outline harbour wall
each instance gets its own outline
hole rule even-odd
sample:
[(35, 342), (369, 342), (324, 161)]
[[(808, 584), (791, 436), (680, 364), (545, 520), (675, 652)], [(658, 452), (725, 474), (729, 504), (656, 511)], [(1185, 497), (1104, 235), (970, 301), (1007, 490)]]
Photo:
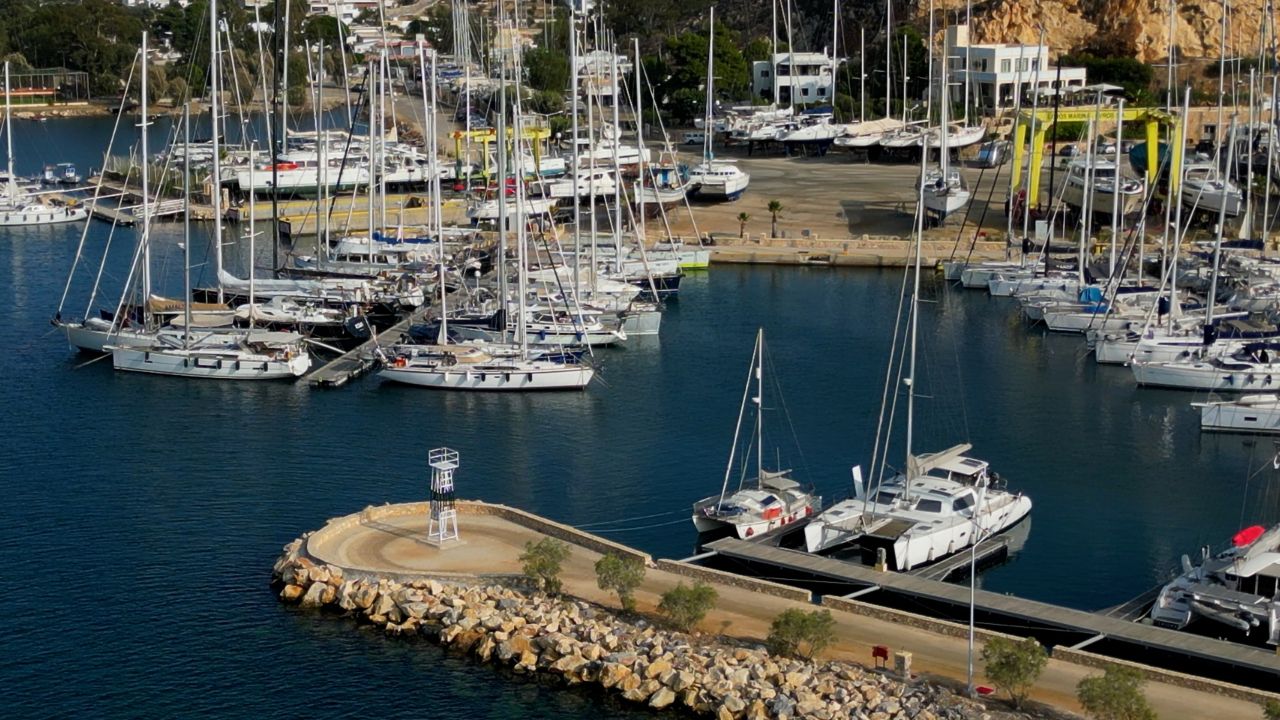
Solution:
[[(579, 599), (548, 596), (533, 590), (523, 578), (497, 583), (493, 576), (425, 573), (415, 577), (381, 577), (317, 560), (307, 552), (312, 540), (354, 526), (427, 510), (427, 503), (375, 507), (331, 521), (325, 527), (286, 545), (272, 572), (281, 600), (304, 607), (342, 613), (378, 627), (392, 636), (423, 635), (477, 660), (525, 673), (554, 677), (568, 685), (588, 684), (620, 696), (624, 700), (656, 709), (680, 709), (688, 713), (725, 720), (779, 717), (828, 719), (855, 715), (893, 720), (913, 718), (958, 720), (982, 715), (984, 707), (941, 686), (917, 680), (910, 683), (848, 663), (814, 661), (772, 655), (758, 644), (706, 639), (658, 627), (643, 618), (621, 615)], [(530, 529), (560, 532), (562, 525), (503, 506), (460, 503), (461, 514), (496, 514), (515, 523), (530, 522)], [(614, 547), (575, 530), (563, 537), (592, 542), (592, 549)]]

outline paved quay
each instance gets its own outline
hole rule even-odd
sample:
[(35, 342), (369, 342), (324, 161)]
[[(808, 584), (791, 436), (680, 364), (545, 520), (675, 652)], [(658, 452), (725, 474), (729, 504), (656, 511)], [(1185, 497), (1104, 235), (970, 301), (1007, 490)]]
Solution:
[[(593, 565), (603, 552), (613, 549), (632, 554), (643, 554), (598, 537), (514, 509), (480, 503), (459, 502), (461, 543), (442, 549), (427, 541), (427, 503), (378, 506), (334, 520), (307, 538), (305, 550), (313, 559), (340, 567), (349, 574), (376, 577), (508, 576), (521, 573), (518, 557), (526, 544), (550, 535), (572, 543), (572, 552), (561, 573), (566, 593), (613, 608), (617, 599), (597, 589)], [(720, 595), (715, 609), (701, 625), (703, 631), (762, 641), (774, 616), (790, 607), (812, 608), (807, 591), (660, 560), (652, 564), (636, 596), (640, 612), (653, 613), (663, 592), (693, 577), (708, 580)], [(968, 644), (964, 638), (923, 629), (887, 619), (834, 609), (838, 637), (825, 656), (869, 665), (872, 645), (884, 645), (913, 653), (913, 670), (953, 684), (965, 683)], [(1260, 715), (1258, 703), (1153, 680), (1146, 685), (1146, 694), (1161, 718), (1257, 719)], [(1076, 683), (1098, 670), (1052, 658), (1031, 696), (1037, 701), (1068, 711), (1080, 711), (1074, 697)]]

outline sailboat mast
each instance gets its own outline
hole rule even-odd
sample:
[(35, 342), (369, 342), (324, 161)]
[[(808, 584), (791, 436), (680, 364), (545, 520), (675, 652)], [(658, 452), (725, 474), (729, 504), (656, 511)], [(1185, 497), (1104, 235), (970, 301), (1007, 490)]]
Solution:
[(10, 63), (5, 60), (4, 67), (5, 97), (5, 129), (7, 148), (7, 180), (8, 184), (7, 191), (13, 193), (16, 189), (14, 156), (13, 149), (13, 126), (11, 112), (11, 96)]
[[(1176, 177), (1170, 172), (1170, 188), (1168, 194), (1174, 204), (1173, 247), (1169, 257), (1170, 294), (1169, 325), (1171, 330), (1180, 313), (1180, 306), (1177, 293), (1177, 263), (1182, 237), (1182, 209), (1181, 194), (1186, 172), (1185, 154), (1187, 145), (1183, 141), (1177, 149), (1179, 173)], [(1189, 112), (1191, 88), (1189, 84), (1185, 89), (1181, 120), (1182, 138), (1186, 138), (1189, 122)], [(1224, 203), (1226, 198), (1227, 187), (1224, 182)]]
[[(970, 97), (971, 49), (973, 44), (972, 35), (972, 0), (966, 0), (966, 17), (965, 32), (966, 36), (965, 65), (964, 103), (963, 107), (964, 115), (964, 127), (969, 127)], [(1021, 66), (1021, 47), (1019, 57), (1019, 70)]]
[[(940, 167), (944, 184), (948, 181), (949, 159), (949, 149), (948, 145), (949, 133), (948, 127), (950, 104), (950, 90), (948, 82), (947, 63), (949, 52), (948, 44), (944, 38), (940, 67), (940, 88), (939, 92), (940, 112), (939, 137), (940, 153)], [(926, 134), (926, 155), (927, 153), (927, 132)]]
[[(782, 0), (772, 0), (771, 5), (772, 16), (770, 53), (770, 72), (772, 88), (772, 94), (771, 101), (775, 108), (779, 106), (778, 93), (778, 65), (777, 61), (778, 57), (777, 42), (778, 38), (777, 19), (777, 13), (778, 3)], [(714, 5), (712, 8), (712, 20), (714, 23)]]
[(713, 158), (713, 138), (714, 128), (713, 124), (714, 80), (713, 66), (714, 62), (714, 35), (715, 21), (714, 5), (710, 9), (710, 20), (708, 42), (708, 53), (704, 134), (704, 160), (709, 163)]
[(150, 330), (150, 298), (152, 291), (150, 239), (151, 202), (150, 191), (149, 164), (148, 75), (148, 34), (144, 31), (142, 38), (140, 61), (142, 69), (140, 91), (141, 131), (140, 146), (142, 207), (143, 215), (142, 242), (143, 250), (141, 274), (142, 282), (142, 296), (141, 300), (145, 324)]
[(581, 264), (582, 254), (580, 177), (579, 166), (579, 77), (577, 15), (576, 7), (570, 3), (570, 48), (571, 82), (571, 156), (574, 166), (571, 170), (572, 174), (573, 239), (574, 245), (573, 286), (575, 295), (581, 293)]
[(512, 142), (512, 160), (515, 165), (513, 175), (515, 182), (515, 204), (517, 255), (517, 332), (522, 360), (528, 360), (528, 343), (527, 320), (524, 307), (527, 290), (527, 270), (528, 264), (527, 251), (527, 209), (524, 197), (524, 178), (523, 155), (520, 143), (523, 132), (519, 85), (522, 74), (519, 51), (513, 38), (512, 54), (514, 66), (513, 75), (517, 82), (516, 92), (512, 102), (513, 127)]
[[(893, 31), (892, 24), (892, 0), (886, 0), (885, 66), (885, 107), (884, 114), (886, 119), (892, 116), (891, 106), (893, 85), (891, 76), (893, 67), (892, 48)], [(904, 107), (905, 105), (905, 94), (904, 96)]]
[(643, 249), (645, 230), (645, 190), (646, 170), (644, 161), (643, 110), (643, 90), (641, 74), (641, 62), (638, 38), (633, 38), (633, 47), (635, 79), (635, 95), (634, 102), (638, 160), (638, 183), (636, 187), (637, 216), (636, 223), (636, 236), (637, 244)]
[(613, 236), (615, 255), (620, 267), (622, 255), (621, 247), (622, 233), (622, 204), (624, 199), (619, 147), (621, 136), (619, 107), (620, 101), (620, 89), (617, 68), (617, 47), (610, 45), (610, 60), (612, 95), (612, 107), (613, 130), (612, 149), (614, 172), (614, 209)]
[(866, 118), (865, 107), (866, 109), (866, 68), (865, 45), (865, 27), (860, 27), (860, 49), (859, 53), (860, 63), (860, 80), (859, 84), (860, 96), (859, 109), (860, 107), (860, 122), (865, 122)]
[(763, 482), (763, 388), (762, 380), (763, 350), (763, 328), (758, 330), (755, 353), (755, 364), (756, 396), (755, 400), (756, 408), (756, 469), (757, 485), (761, 486)]
[[(210, 67), (211, 83), (212, 173), (210, 181), (214, 227), (214, 244), (215, 270), (217, 278), (218, 300), (220, 304), (225, 302), (225, 295), (222, 282), (223, 268), (222, 241), (223, 232), (221, 198), (221, 153), (219, 129), (220, 88), (219, 55), (219, 40), (217, 10), (217, 0), (210, 0), (209, 6), (211, 63)], [(286, 3), (286, 24), (288, 13), (288, 3)], [(249, 270), (252, 277), (252, 262)]]
[[(918, 193), (913, 271), (914, 275), (912, 295), (909, 317), (910, 329), (910, 357), (907, 377), (905, 381), (908, 390), (907, 405), (907, 417), (905, 435), (907, 478), (903, 488), (909, 490), (912, 479), (911, 472), (915, 465), (913, 457), (915, 388), (919, 318), (919, 302), (922, 262), (921, 258), (925, 211), (924, 200), (924, 186), (921, 182)], [(927, 158), (927, 138), (921, 137), (922, 148), (920, 170), (922, 178), (925, 174)]]
[[(499, 109), (496, 139), (497, 205), (499, 251), (497, 264), (499, 284), (499, 294), (501, 313), (501, 342), (506, 343), (508, 335), (508, 324), (505, 317), (509, 314), (508, 282), (506, 263), (508, 231), (506, 196), (505, 188), (507, 172), (506, 167), (506, 143), (507, 139), (506, 114), (506, 69), (504, 60), (500, 63), (499, 78)], [(523, 299), (517, 306), (517, 313), (523, 315)]]
[[(191, 306), (191, 281), (190, 274), (191, 252), (190, 213), (190, 198), (191, 194), (190, 181), (191, 168), (190, 157), (191, 138), (190, 129), (190, 100), (184, 105), (183, 118), (184, 147), (183, 180), (184, 212), (183, 211), (184, 283), (183, 302), (184, 306), (183, 349), (190, 349), (192, 319)], [(250, 320), (254, 316), (250, 311)], [(250, 310), (254, 309), (251, 303)], [(252, 292), (250, 301), (252, 304)]]
[[(1206, 312), (1205, 326), (1211, 325), (1213, 321), (1221, 256), (1221, 247), (1225, 224), (1226, 195), (1228, 178), (1223, 177), (1223, 197), (1219, 204), (1219, 211), (1214, 243), (1212, 270), (1209, 293), (1207, 298), (1208, 306)], [(1227, 153), (1227, 168), (1229, 169), (1234, 160), (1235, 141), (1229, 143)], [(1236, 130), (1238, 115), (1233, 114), (1229, 131), (1228, 137), (1233, 138)]]

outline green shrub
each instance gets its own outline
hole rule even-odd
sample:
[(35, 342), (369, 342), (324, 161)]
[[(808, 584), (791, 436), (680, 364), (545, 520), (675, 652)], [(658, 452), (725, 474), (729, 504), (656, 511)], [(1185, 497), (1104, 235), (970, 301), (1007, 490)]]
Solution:
[(537, 583), (541, 589), (550, 594), (557, 594), (561, 591), (562, 585), (559, 576), (563, 562), (570, 556), (569, 545), (548, 536), (537, 543), (526, 542), (525, 551), (519, 558), (523, 567), (523, 574)]
[(766, 642), (771, 654), (800, 657), (804, 659), (811, 659), (831, 643), (834, 638), (835, 622), (829, 611), (825, 609), (806, 612), (797, 608), (790, 608), (781, 613), (773, 620)]
[(982, 652), (986, 676), (1007, 692), (1015, 708), (1020, 708), (1027, 695), (1048, 662), (1048, 652), (1035, 638), (1028, 638), (1018, 641), (996, 636), (985, 643)]
[(634, 611), (635, 607), (634, 590), (642, 583), (645, 576), (645, 566), (642, 560), (634, 556), (610, 553), (601, 557), (595, 564), (598, 587), (602, 590), (617, 592), (622, 609), (629, 612)]
[(1156, 720), (1156, 714), (1149, 704), (1142, 690), (1144, 678), (1137, 669), (1108, 664), (1103, 675), (1085, 678), (1077, 685), (1077, 697), (1086, 712), (1097, 720)]
[(691, 587), (680, 582), (676, 587), (663, 594), (658, 608), (659, 612), (666, 616), (673, 626), (684, 632), (690, 632), (699, 624), (714, 605), (718, 596), (713, 587), (698, 581)]

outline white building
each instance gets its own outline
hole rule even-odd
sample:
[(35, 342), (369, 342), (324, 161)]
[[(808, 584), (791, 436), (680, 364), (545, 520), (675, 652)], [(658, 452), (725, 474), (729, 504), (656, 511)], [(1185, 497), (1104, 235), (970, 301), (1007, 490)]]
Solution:
[(776, 79), (777, 93), (776, 103), (785, 105), (796, 104), (833, 103), (834, 79), (833, 69), (842, 61), (838, 59), (834, 61), (824, 53), (798, 52), (794, 53), (777, 53), (772, 55), (772, 61), (757, 61), (753, 63), (752, 72), (753, 78), (752, 89), (754, 94), (772, 100)]
[(336, 18), (344, 23), (349, 24), (364, 11), (369, 10), (376, 11), (379, 4), (377, 0), (309, 0), (309, 15), (328, 15)]
[[(1049, 58), (1049, 48), (1043, 45), (999, 44), (969, 44), (968, 26), (956, 25), (947, 29), (946, 35), (949, 58), (949, 81), (953, 102), (963, 102), (965, 82), (970, 83), (970, 102), (982, 111), (996, 113), (1014, 108), (1021, 98), (1024, 106), (1030, 106), (1033, 89), (1038, 88), (1042, 92), (1050, 92), (1059, 79), (1065, 92), (1084, 87), (1087, 83), (1085, 68), (1051, 66)], [(970, 67), (965, 68), (966, 56)]]

